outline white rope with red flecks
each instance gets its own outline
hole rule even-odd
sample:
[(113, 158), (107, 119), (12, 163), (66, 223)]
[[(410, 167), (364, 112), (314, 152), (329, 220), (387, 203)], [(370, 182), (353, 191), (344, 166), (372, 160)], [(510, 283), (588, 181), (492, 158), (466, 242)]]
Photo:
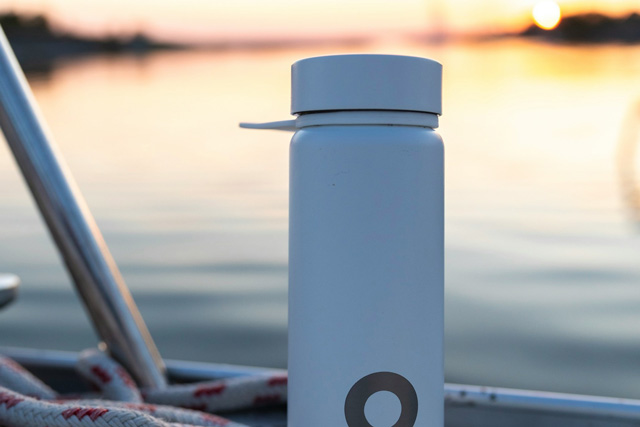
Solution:
[(224, 427), (246, 427), (211, 413), (213, 412), (247, 409), (286, 402), (287, 376), (253, 376), (182, 385), (172, 385), (162, 389), (139, 389), (126, 370), (99, 350), (88, 350), (80, 354), (77, 371), (99, 389), (99, 400), (59, 395), (52, 389), (11, 359), (0, 356), (0, 427), (84, 427), (105, 426), (128, 427), (188, 427), (201, 426)]

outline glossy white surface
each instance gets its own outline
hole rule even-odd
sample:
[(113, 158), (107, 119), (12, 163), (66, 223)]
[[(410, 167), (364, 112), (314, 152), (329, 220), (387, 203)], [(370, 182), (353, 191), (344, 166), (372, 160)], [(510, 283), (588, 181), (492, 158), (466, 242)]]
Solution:
[[(323, 126), (302, 129), (295, 134), (291, 144), (289, 264), (289, 424), (293, 426), (345, 426), (345, 400), (353, 385), (367, 375), (382, 372), (398, 373), (412, 384), (418, 399), (417, 426), (442, 426), (443, 341), (443, 235), (443, 148), (441, 139), (432, 129), (406, 126)], [(383, 403), (393, 410), (394, 400)], [(383, 425), (370, 419), (372, 425)]]

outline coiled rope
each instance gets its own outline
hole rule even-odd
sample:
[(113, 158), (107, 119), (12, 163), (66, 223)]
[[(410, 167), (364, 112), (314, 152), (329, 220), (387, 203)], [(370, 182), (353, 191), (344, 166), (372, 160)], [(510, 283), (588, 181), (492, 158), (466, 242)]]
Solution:
[(200, 426), (223, 427), (247, 427), (216, 415), (211, 412), (247, 409), (286, 402), (287, 376), (254, 376), (180, 385), (172, 385), (162, 389), (139, 389), (127, 371), (120, 365), (100, 351), (91, 349), (81, 353), (76, 367), (79, 374), (91, 382), (99, 391), (98, 395), (68, 396), (60, 395), (13, 360), (0, 356), (0, 427), (94, 427), (105, 426), (128, 427), (191, 427)]

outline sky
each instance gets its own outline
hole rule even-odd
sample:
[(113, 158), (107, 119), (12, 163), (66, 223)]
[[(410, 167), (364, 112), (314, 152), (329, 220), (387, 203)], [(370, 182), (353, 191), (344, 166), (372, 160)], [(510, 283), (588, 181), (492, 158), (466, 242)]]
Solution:
[[(531, 11), (538, 0), (0, 0), (0, 9), (45, 13), (60, 28), (95, 36), (130, 34), (140, 32), (162, 39), (198, 42), (205, 42), (223, 39), (240, 40), (358, 36), (391, 37), (408, 33), (446, 32), (456, 34), (495, 33), (520, 30), (531, 24)], [(640, 10), (640, 0), (557, 0), (564, 14), (594, 11), (618, 15)]]

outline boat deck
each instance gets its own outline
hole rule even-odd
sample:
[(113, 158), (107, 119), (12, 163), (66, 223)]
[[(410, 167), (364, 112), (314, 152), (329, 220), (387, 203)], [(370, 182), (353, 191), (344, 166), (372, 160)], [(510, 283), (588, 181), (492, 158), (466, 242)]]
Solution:
[[(640, 400), (603, 397), (451, 384), (445, 384), (445, 427), (623, 427), (640, 426)], [(69, 392), (83, 390), (85, 385), (77, 376), (74, 369), (78, 354), (70, 352), (8, 348), (0, 348), (0, 353), (14, 359), (60, 392)], [(219, 364), (166, 360), (170, 382), (190, 382), (233, 377), (245, 375), (284, 373), (281, 370)], [(219, 414), (253, 427), (286, 427), (286, 405), (261, 410)]]

